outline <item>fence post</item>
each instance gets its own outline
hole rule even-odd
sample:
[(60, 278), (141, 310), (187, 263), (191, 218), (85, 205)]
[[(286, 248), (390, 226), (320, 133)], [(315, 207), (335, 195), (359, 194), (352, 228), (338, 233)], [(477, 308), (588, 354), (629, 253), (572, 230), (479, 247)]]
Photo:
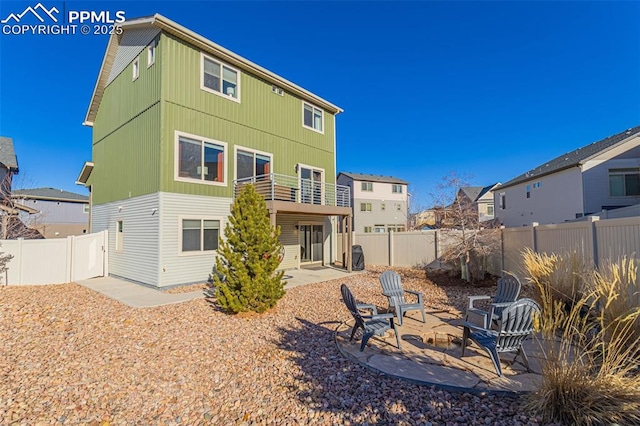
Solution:
[(600, 220), (600, 216), (589, 216), (587, 220), (590, 223), (588, 228), (590, 236), (590, 239), (592, 243), (592, 254), (593, 262), (596, 268), (599, 266), (598, 252), (597, 245), (597, 235), (596, 222)]
[(500, 242), (501, 262), (501, 276), (505, 275), (504, 274), (505, 268), (505, 261), (504, 240), (504, 234), (505, 226), (501, 224), (500, 229)]
[(436, 229), (434, 235), (434, 246), (435, 248), (434, 253), (435, 259), (433, 260), (438, 260), (439, 256), (438, 243), (439, 245), (439, 233), (438, 229)]
[(104, 230), (103, 233), (103, 276), (108, 276), (109, 272), (109, 253), (108, 230)]
[(389, 266), (394, 266), (394, 246), (393, 237), (394, 231), (389, 229), (388, 234), (388, 253), (389, 257), (388, 262), (389, 260)]
[(537, 253), (538, 252), (537, 245), (537, 229), (536, 229), (539, 225), (539, 223), (537, 222), (532, 222), (532, 247), (533, 251)]
[(24, 238), (18, 238), (18, 245), (17, 252), (19, 256), (18, 271), (18, 276), (16, 284), (22, 284), (23, 266), (23, 257), (24, 259), (23, 246)]
[(74, 264), (73, 258), (74, 246), (74, 236), (68, 236), (66, 239), (66, 246), (67, 258), (66, 265), (65, 282), (70, 283), (68, 282), (73, 282), (74, 276), (73, 272)]

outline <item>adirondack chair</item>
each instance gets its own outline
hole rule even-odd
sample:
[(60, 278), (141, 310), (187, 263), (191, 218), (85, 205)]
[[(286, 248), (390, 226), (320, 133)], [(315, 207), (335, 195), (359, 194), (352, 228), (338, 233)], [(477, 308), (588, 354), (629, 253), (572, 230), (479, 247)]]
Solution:
[(536, 302), (530, 299), (521, 299), (502, 309), (498, 330), (483, 328), (471, 323), (465, 322), (462, 340), (462, 356), (464, 356), (468, 338), (488, 353), (499, 377), (503, 375), (499, 357), (499, 353), (510, 352), (517, 352), (516, 358), (520, 355), (528, 372), (531, 372), (527, 356), (521, 344), (533, 329), (533, 317), (540, 314), (540, 307)]
[[(505, 272), (504, 276), (498, 280), (496, 294), (493, 298), (490, 296), (469, 296), (469, 302), (465, 318), (465, 321), (470, 322), (471, 317), (480, 317), (484, 328), (489, 328), (493, 323), (495, 326), (501, 315), (503, 309), (508, 306), (517, 299), (520, 292), (521, 286), (520, 281), (513, 275)], [(493, 300), (488, 311), (475, 307), (473, 303), (480, 300)]]
[[(387, 296), (389, 305), (389, 309), (394, 311), (397, 317), (399, 325), (402, 325), (403, 321), (403, 317), (406, 312), (413, 310), (418, 310), (422, 312), (423, 322), (427, 323), (424, 309), (423, 296), (420, 292), (408, 290), (403, 290), (400, 276), (393, 271), (386, 271), (380, 275), (380, 280), (383, 291), (383, 295)], [(417, 298), (417, 302), (413, 303), (408, 303), (404, 296), (405, 292), (411, 294)]]
[[(342, 297), (345, 304), (352, 315), (355, 321), (349, 341), (353, 340), (358, 329), (362, 329), (363, 333), (360, 351), (363, 351), (369, 339), (374, 335), (381, 336), (385, 334), (389, 329), (393, 330), (396, 338), (398, 349), (402, 349), (401, 348), (399, 335), (393, 322), (394, 314), (378, 314), (376, 306), (369, 304), (358, 304), (347, 286), (342, 283), (341, 288)], [(367, 309), (371, 310), (372, 315), (363, 315), (360, 311)]]

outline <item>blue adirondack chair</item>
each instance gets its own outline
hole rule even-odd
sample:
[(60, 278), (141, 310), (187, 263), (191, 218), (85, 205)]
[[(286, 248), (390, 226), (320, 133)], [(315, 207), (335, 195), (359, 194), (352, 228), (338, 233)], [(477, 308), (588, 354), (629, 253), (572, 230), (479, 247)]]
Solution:
[[(426, 324), (426, 318), (424, 310), (424, 303), (422, 293), (416, 291), (406, 290), (403, 289), (400, 276), (393, 271), (385, 271), (379, 278), (383, 291), (383, 295), (387, 296), (389, 305), (389, 309), (395, 311), (399, 325), (402, 325), (403, 321), (403, 317), (406, 312), (413, 310), (418, 310), (422, 312), (423, 323), (424, 321)], [(417, 302), (409, 303), (404, 296), (405, 293), (412, 294), (417, 300)]]
[(527, 356), (522, 347), (522, 343), (533, 330), (533, 318), (541, 312), (539, 305), (531, 299), (521, 299), (502, 309), (498, 329), (494, 330), (480, 327), (471, 323), (465, 322), (462, 340), (462, 356), (464, 356), (468, 338), (488, 353), (499, 376), (503, 376), (499, 357), (499, 353), (510, 352), (517, 352), (516, 358), (520, 355), (528, 372), (531, 372)]
[[(508, 306), (518, 298), (521, 287), (520, 281), (513, 275), (505, 272), (503, 277), (498, 280), (496, 295), (492, 297), (490, 296), (469, 296), (469, 302), (465, 318), (468, 323), (472, 317), (480, 317), (484, 328), (490, 328), (492, 324), (496, 325), (501, 315), (503, 309)], [(480, 300), (492, 300), (491, 304), (488, 311), (475, 306), (473, 303)]]
[[(394, 314), (378, 314), (376, 306), (369, 304), (358, 304), (347, 286), (342, 283), (341, 288), (342, 297), (345, 304), (352, 315), (355, 321), (351, 334), (350, 341), (354, 339), (356, 333), (360, 328), (363, 332), (362, 341), (359, 351), (363, 351), (369, 339), (374, 335), (381, 336), (385, 334), (389, 329), (393, 330), (396, 338), (398, 349), (401, 349), (399, 334), (396, 329), (393, 320)], [(359, 310), (369, 309), (373, 313), (370, 315), (363, 315)]]

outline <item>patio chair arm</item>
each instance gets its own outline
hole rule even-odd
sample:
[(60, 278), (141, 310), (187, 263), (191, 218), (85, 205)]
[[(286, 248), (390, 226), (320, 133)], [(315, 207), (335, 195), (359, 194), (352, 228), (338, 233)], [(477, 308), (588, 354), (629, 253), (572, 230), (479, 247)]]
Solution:
[(356, 304), (357, 309), (361, 309), (365, 310), (368, 309), (372, 311), (372, 315), (378, 315), (377, 308), (375, 305), (371, 304)]
[(488, 331), (488, 329), (479, 326), (469, 322), (467, 322), (466, 321), (462, 324), (464, 328), (467, 328), (472, 330), (481, 331)]
[(418, 301), (418, 303), (422, 304), (423, 302), (423, 295), (421, 292), (410, 290), (405, 290), (405, 292), (413, 295), (417, 297)]
[(395, 316), (395, 314), (391, 313), (384, 313), (384, 314), (364, 315), (362, 315), (362, 318), (366, 319), (370, 319), (374, 320), (379, 319), (393, 319)]
[(489, 296), (469, 296), (469, 303), (468, 307), (469, 309), (473, 309), (474, 308), (473, 304), (475, 301), (484, 300), (489, 300), (493, 297)]

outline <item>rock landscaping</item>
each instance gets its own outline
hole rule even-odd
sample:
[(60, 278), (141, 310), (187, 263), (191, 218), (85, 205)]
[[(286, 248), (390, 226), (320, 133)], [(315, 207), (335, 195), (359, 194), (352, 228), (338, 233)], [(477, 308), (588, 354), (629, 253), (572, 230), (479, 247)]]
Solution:
[[(23, 425), (76, 424), (106, 425), (135, 424), (190, 425), (315, 424), (474, 425), (539, 425), (539, 420), (524, 413), (519, 398), (451, 393), (378, 375), (341, 356), (334, 343), (335, 329), (350, 317), (340, 298), (340, 280), (291, 288), (275, 309), (261, 316), (248, 317), (224, 315), (210, 300), (200, 299), (174, 305), (142, 309), (130, 308), (76, 284), (48, 286), (0, 287), (0, 424)], [(421, 270), (396, 269), (403, 277), (404, 287), (424, 292), (427, 307), (442, 309), (453, 307), (464, 311), (468, 294), (490, 294), (490, 289), (478, 289), (452, 284), (437, 286)], [(381, 269), (373, 269), (346, 280), (357, 299), (386, 307), (386, 298), (381, 295), (378, 280)]]

